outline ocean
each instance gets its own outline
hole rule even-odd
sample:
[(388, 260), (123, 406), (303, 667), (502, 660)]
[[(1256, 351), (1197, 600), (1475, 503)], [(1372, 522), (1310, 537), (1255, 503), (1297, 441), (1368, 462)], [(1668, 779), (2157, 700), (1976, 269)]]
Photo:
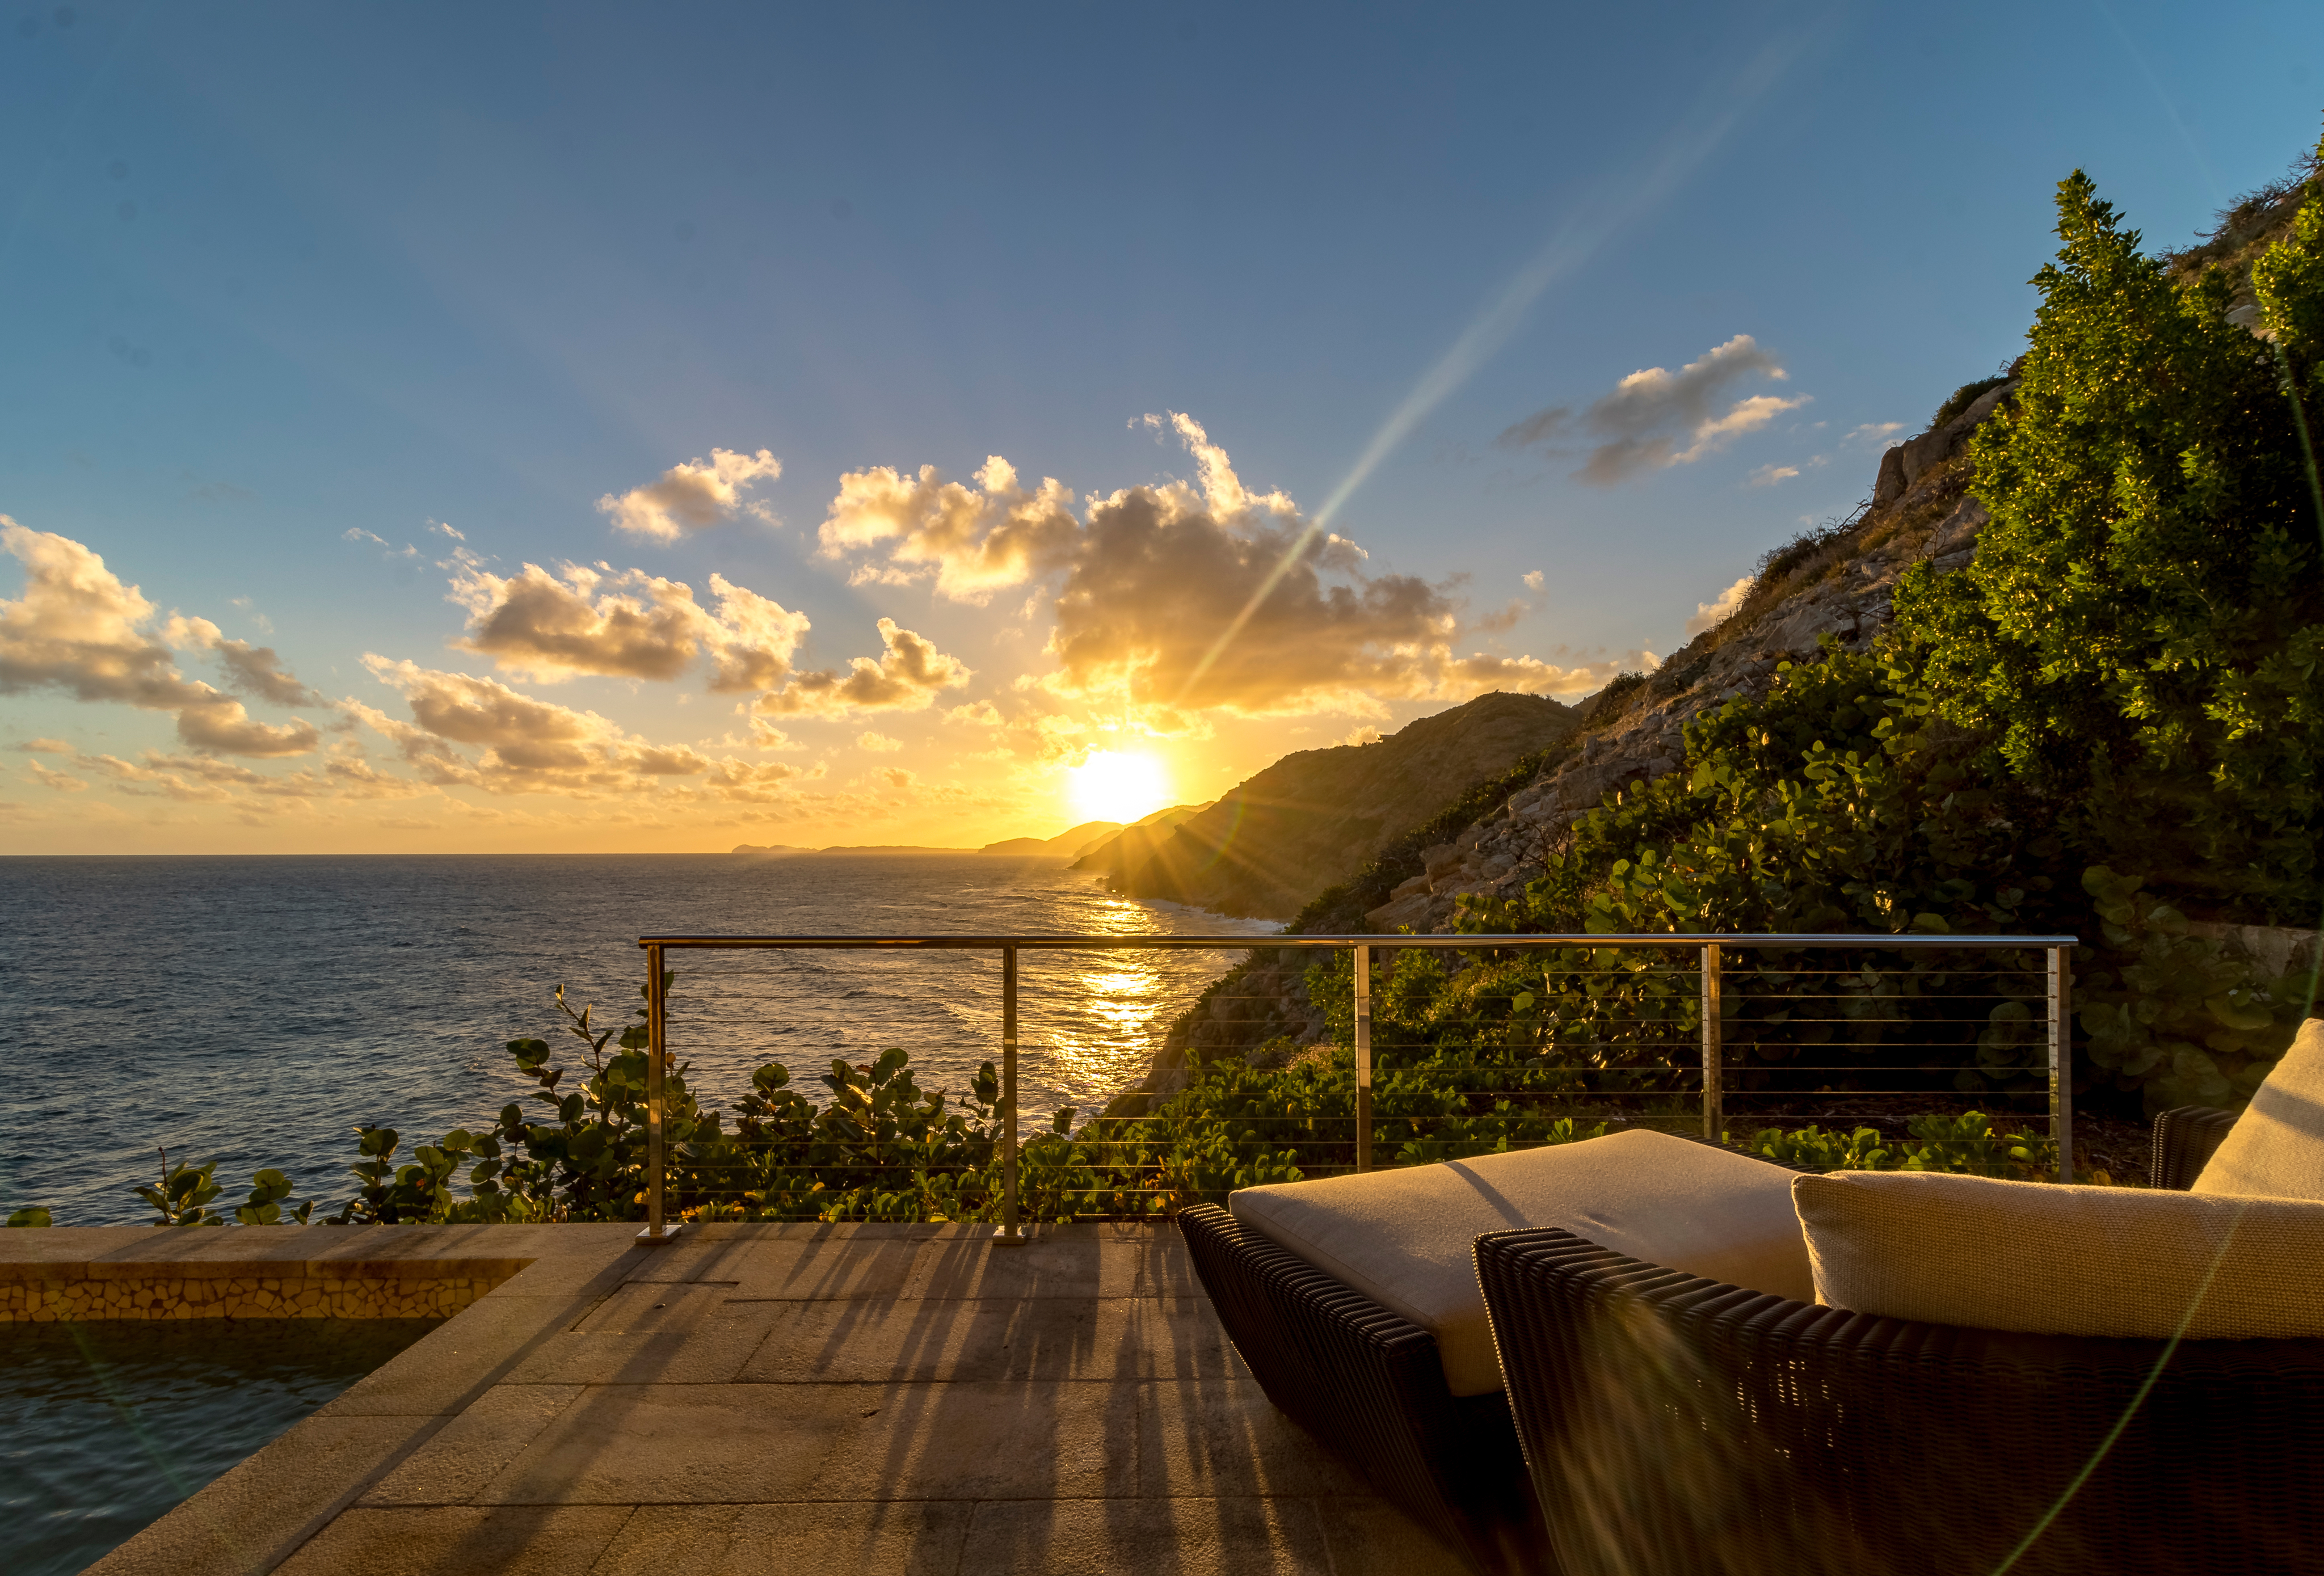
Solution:
[[(12, 1046), (0, 1109), (0, 1212), (46, 1204), (60, 1226), (123, 1223), (151, 1218), (132, 1190), (159, 1175), (161, 1156), (217, 1162), (221, 1209), (243, 1200), (254, 1169), (278, 1166), (325, 1212), (351, 1194), (355, 1125), (393, 1126), (409, 1149), (457, 1125), (478, 1129), (538, 1086), (516, 1074), (504, 1042), (521, 1036), (549, 1039), (567, 1069), (586, 1068), (586, 1049), (562, 1031), (550, 995), (559, 982), (604, 1026), (627, 1021), (644, 976), (640, 934), (1270, 934), (1277, 926), (1114, 897), (1058, 862), (942, 855), (9, 858), (0, 862), (0, 1004)], [(780, 1061), (811, 1097), (834, 1057), (862, 1063), (891, 1045), (908, 1049), (924, 1086), (964, 1092), (979, 1062), (999, 1059), (999, 966), (992, 954), (835, 953), (677, 954), (669, 1044), (706, 1104), (729, 1104), (761, 1062)], [(1240, 954), (1201, 951), (1020, 956), (1020, 1111), (1029, 1132), (1064, 1104), (1087, 1113), (1141, 1075), (1172, 1018)]]

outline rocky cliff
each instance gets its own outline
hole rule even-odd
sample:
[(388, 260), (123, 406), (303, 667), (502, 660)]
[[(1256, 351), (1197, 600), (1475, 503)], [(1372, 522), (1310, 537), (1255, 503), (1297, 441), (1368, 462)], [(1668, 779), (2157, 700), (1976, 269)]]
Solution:
[(1099, 846), (1079, 862), (1129, 896), (1179, 902), (1238, 916), (1292, 915), (1319, 891), (1349, 880), (1397, 838), (1422, 825), (1472, 783), (1505, 773), (1514, 762), (1557, 744), (1577, 726), (1575, 710), (1545, 696), (1494, 693), (1416, 723), (1377, 742), (1301, 751), (1285, 757), (1157, 838)]

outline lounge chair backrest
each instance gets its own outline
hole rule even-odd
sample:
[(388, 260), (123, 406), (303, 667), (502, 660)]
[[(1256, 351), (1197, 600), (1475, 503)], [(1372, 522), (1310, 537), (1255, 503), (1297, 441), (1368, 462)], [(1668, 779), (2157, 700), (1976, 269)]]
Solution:
[(2192, 1184), (2193, 1193), (2324, 1201), (2324, 1018), (2309, 1018)]

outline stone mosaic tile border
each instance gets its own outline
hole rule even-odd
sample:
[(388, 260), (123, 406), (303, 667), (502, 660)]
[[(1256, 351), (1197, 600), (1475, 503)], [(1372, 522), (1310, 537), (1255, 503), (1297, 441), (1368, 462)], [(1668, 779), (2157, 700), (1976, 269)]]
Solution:
[(422, 1260), (231, 1261), (0, 1263), (0, 1323), (112, 1320), (447, 1317), (471, 1304), (525, 1268), (530, 1259), (445, 1258)]

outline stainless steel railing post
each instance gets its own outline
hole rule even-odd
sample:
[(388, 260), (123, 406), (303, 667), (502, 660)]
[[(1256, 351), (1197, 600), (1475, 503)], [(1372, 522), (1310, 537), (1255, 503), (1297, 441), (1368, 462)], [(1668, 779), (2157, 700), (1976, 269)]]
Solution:
[(1712, 1142), (1723, 1142), (1723, 1048), (1721, 1010), (1721, 949), (1715, 942), (1701, 948), (1701, 999), (1704, 1138)]
[(2059, 1182), (2070, 1184), (2074, 1178), (2072, 1147), (2072, 1099), (2070, 1057), (2070, 949), (2063, 945), (2048, 948), (2048, 972), (2049, 1086), (2052, 1134), (2056, 1147)]
[(641, 1242), (659, 1244), (677, 1233), (677, 1225), (666, 1224), (665, 1093), (666, 1041), (666, 982), (661, 945), (650, 943), (646, 947), (648, 966), (647, 1148), (646, 1175), (647, 1228), (638, 1235)]
[(1002, 947), (1002, 1049), (1001, 1136), (1003, 1189), (1001, 1223), (993, 1235), (996, 1243), (1018, 1243), (1025, 1240), (1019, 1224), (1018, 1117), (1018, 950), (1014, 945)]
[(1371, 1169), (1372, 1030), (1370, 996), (1371, 946), (1360, 945), (1353, 948), (1354, 973), (1354, 1034), (1356, 1132), (1355, 1138), (1355, 1168), (1360, 1174)]

